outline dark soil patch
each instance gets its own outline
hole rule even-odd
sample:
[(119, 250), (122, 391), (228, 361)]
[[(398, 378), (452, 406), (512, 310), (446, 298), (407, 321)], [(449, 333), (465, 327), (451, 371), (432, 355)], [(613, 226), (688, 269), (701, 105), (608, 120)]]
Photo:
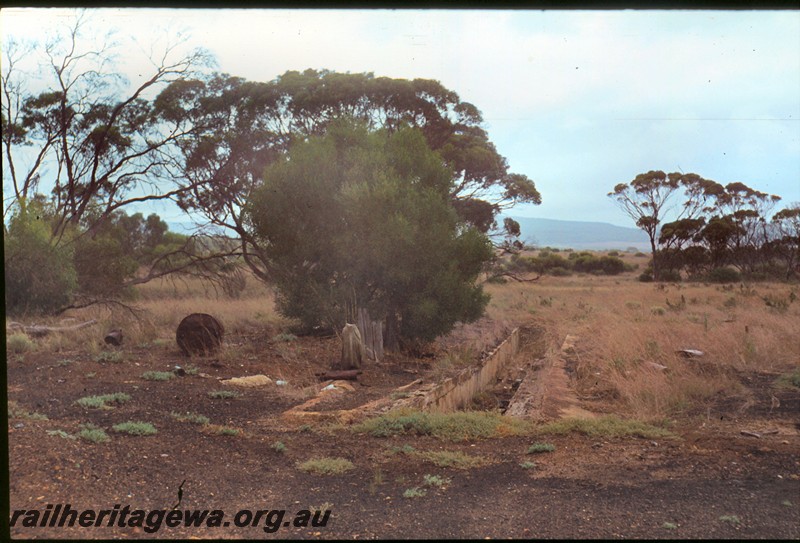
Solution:
[[(664, 440), (578, 436), (518, 436), (454, 443), (416, 436), (381, 438), (356, 434), (347, 426), (287, 425), (280, 414), (307, 399), (301, 388), (319, 384), (314, 374), (325, 369), (338, 350), (335, 339), (302, 338), (284, 343), (228, 337), (225, 351), (216, 358), (185, 359), (176, 348), (123, 348), (122, 362), (99, 362), (85, 353), (32, 353), (8, 361), (9, 398), (26, 410), (43, 413), (49, 420), (10, 419), (8, 423), (11, 509), (44, 509), (47, 504), (69, 503), (75, 509), (109, 509), (118, 504), (144, 509), (170, 509), (177, 500), (179, 486), (185, 479), (180, 509), (221, 509), (229, 521), (241, 509), (286, 509), (289, 516), (302, 509), (330, 508), (333, 515), (326, 527), (284, 528), (270, 535), (261, 527), (163, 527), (155, 535), (138, 528), (12, 528), (15, 538), (420, 538), (484, 537), (583, 538), (800, 538), (800, 433), (797, 429), (798, 389), (774, 387), (774, 376), (747, 373), (740, 377), (755, 403), (741, 410), (741, 402), (716, 404), (713, 417), (699, 416), (672, 430), (680, 437)], [(426, 374), (426, 365), (398, 359), (367, 368), (352, 392), (331, 408), (354, 407)], [(297, 470), (297, 463), (319, 457), (344, 457), (355, 464), (355, 469), (338, 476), (319, 476)], [(437, 466), (419, 452), (446, 451), (482, 458), (484, 466), (464, 470)], [(256, 374), (288, 380), (291, 386), (242, 389), (222, 386), (218, 379)], [(73, 403), (83, 396), (125, 391), (132, 400), (107, 410), (87, 410)], [(112, 441), (98, 444), (47, 434), (58, 429), (74, 435), (87, 422), (108, 430)], [(111, 433), (111, 425), (130, 420), (150, 421), (159, 431), (156, 435), (138, 437)], [(142, 380), (144, 371), (166, 371), (191, 363), (199, 373), (161, 382)], [(407, 489), (425, 486), (425, 475), (437, 475), (447, 482), (442, 487), (428, 486), (424, 497), (404, 498)], [(204, 414), (215, 426), (210, 428), (174, 419), (170, 412)], [(533, 441), (545, 441), (556, 446), (551, 454), (526, 454)], [(207, 393), (221, 389), (238, 391), (236, 399), (211, 399)], [(742, 430), (778, 429), (759, 438), (740, 434)], [(216, 432), (218, 425), (241, 430), (235, 437)], [(283, 453), (275, 449), (276, 441), (286, 446)]]

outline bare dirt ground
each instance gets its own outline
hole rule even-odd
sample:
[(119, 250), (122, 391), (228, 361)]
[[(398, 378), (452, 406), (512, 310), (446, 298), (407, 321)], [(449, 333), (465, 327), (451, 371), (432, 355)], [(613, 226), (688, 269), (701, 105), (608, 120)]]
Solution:
[[(253, 346), (240, 355), (190, 360), (198, 372), (162, 382), (141, 379), (144, 371), (168, 371), (188, 364), (174, 344), (159, 348), (123, 345), (119, 361), (104, 361), (83, 352), (31, 353), (8, 359), (8, 397), (22, 409), (48, 416), (46, 421), (17, 416), (8, 420), (10, 509), (44, 509), (47, 504), (69, 503), (75, 509), (111, 509), (116, 503), (136, 509), (171, 509), (183, 480), (181, 509), (220, 509), (229, 521), (238, 510), (286, 509), (289, 516), (302, 509), (330, 509), (333, 514), (325, 527), (284, 527), (269, 535), (261, 527), (163, 527), (153, 535), (140, 528), (28, 528), (18, 525), (10, 530), (13, 538), (550, 538), (800, 538), (800, 389), (775, 385), (776, 374), (738, 373), (737, 378), (749, 392), (746, 402), (722, 399), (670, 428), (677, 437), (658, 440), (584, 435), (512, 436), (455, 443), (425, 436), (376, 437), (355, 433), (348, 427), (291, 424), (279, 415), (310, 397), (296, 388), (291, 393), (279, 386), (239, 390), (236, 398), (211, 399), (208, 393), (225, 388), (217, 379), (257, 374), (310, 384), (338, 353), (336, 339), (301, 338), (280, 345), (235, 335), (226, 340), (230, 353), (237, 344)], [(388, 394), (392, 389), (426, 375), (431, 358), (407, 359), (389, 358), (380, 366), (368, 366), (351, 394), (334, 407), (352, 407)], [(405, 445), (420, 451), (457, 451), (484, 459), (483, 466), (461, 469), (438, 467), (420, 456), (401, 453)], [(325, 456), (347, 458), (356, 468), (341, 475), (314, 475), (297, 469), (298, 462)], [(82, 396), (126, 392), (132, 399), (111, 409), (86, 409), (74, 403)], [(54, 430), (74, 434), (87, 422), (109, 431), (110, 442), (98, 443), (60, 437)], [(110, 432), (111, 425), (126, 421), (149, 421), (159, 430), (153, 436), (132, 436)], [(425, 475), (437, 475), (443, 484), (427, 487), (425, 496), (404, 498), (407, 489), (424, 486)], [(177, 421), (172, 412), (203, 414), (215, 427)], [(546, 441), (556, 447), (550, 454), (526, 454), (534, 441)], [(239, 431), (235, 436), (217, 432), (221, 425)], [(283, 453), (274, 448), (278, 440), (286, 446)]]

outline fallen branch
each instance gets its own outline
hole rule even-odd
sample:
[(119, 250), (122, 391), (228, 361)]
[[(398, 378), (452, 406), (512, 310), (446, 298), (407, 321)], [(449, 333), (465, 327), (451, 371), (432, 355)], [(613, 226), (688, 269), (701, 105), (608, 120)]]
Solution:
[(337, 371), (328, 371), (321, 373), (316, 374), (320, 381), (333, 380), (350, 380), (357, 381), (359, 373), (360, 374), (364, 372), (361, 370), (341, 370)]
[(52, 327), (54, 326), (34, 325), (26, 326), (16, 322), (11, 322), (7, 324), (7, 330), (13, 332), (21, 331), (32, 337), (42, 337), (52, 333), (59, 333), (81, 329), (98, 323), (93, 319), (82, 323), (70, 326)]
[(80, 303), (75, 303), (61, 308), (55, 312), (55, 315), (60, 315), (71, 309), (82, 309), (96, 305), (100, 305), (108, 307), (118, 307), (129, 312), (132, 316), (138, 320), (141, 320), (141, 315), (144, 311), (116, 300), (106, 299), (101, 299), (99, 300), (90, 300)]

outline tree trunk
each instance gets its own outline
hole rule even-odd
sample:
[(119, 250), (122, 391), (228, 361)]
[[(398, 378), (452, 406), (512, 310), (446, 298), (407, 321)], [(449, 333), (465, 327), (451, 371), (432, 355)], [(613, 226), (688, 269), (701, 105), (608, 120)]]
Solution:
[(653, 271), (653, 281), (660, 281), (660, 270), (659, 266), (658, 259), (656, 244), (654, 236), (650, 236), (651, 249), (652, 253)]
[(394, 352), (399, 351), (399, 324), (396, 313), (394, 311), (390, 310), (387, 316), (384, 339), (384, 346), (387, 351)]

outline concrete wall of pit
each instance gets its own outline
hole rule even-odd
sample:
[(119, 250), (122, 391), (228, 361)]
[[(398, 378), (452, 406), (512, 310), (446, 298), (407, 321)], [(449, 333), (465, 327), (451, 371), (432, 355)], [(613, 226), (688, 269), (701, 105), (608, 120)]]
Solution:
[(449, 412), (454, 411), (468, 404), (475, 396), (494, 383), (499, 373), (518, 354), (520, 345), (519, 328), (515, 328), (511, 334), (488, 355), (480, 367), (467, 370), (452, 378), (447, 379), (429, 391), (415, 403), (423, 410), (435, 412)]

